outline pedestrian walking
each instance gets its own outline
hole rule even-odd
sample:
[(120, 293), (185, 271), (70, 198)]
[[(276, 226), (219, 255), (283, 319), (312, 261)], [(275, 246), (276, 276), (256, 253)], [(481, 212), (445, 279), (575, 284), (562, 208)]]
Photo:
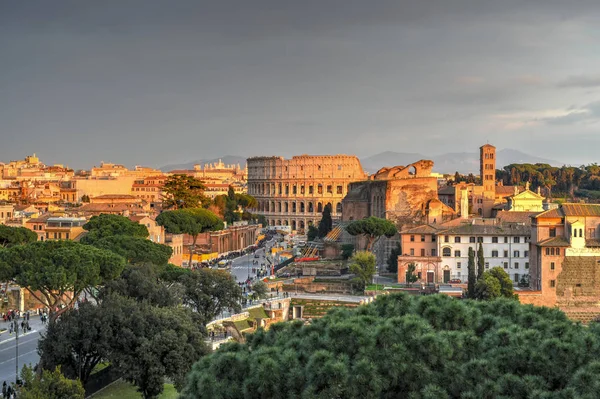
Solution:
[(4, 381), (2, 387), (2, 394), (3, 398), (6, 398), (7, 396), (7, 385), (6, 381)]

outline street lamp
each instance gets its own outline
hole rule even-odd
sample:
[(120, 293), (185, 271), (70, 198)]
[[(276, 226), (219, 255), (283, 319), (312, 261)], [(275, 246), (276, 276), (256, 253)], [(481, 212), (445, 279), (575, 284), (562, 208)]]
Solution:
[(18, 362), (19, 354), (18, 348), (19, 342), (19, 326), (17, 318), (13, 319), (13, 324), (16, 336), (16, 359), (15, 357), (16, 363), (16, 372), (15, 383), (18, 384), (19, 376), (19, 360)]

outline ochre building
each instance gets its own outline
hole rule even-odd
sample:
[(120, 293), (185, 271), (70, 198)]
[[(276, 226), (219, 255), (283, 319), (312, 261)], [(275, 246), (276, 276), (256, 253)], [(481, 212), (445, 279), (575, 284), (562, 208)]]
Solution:
[(328, 204), (332, 205), (332, 219), (340, 219), (342, 211), (342, 199), (346, 196), (351, 182), (367, 180), (368, 176), (363, 169), (357, 156), (341, 155), (313, 156), (302, 155), (286, 159), (282, 157), (253, 157), (248, 159), (248, 193), (256, 198), (258, 202), (258, 207), (254, 212), (264, 215), (271, 226), (291, 226), (292, 230), (304, 231), (308, 226), (319, 222), (323, 208)]

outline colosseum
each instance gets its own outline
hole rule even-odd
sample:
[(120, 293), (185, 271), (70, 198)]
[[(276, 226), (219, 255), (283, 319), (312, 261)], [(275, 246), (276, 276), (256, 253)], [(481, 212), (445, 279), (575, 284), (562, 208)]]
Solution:
[(257, 199), (258, 207), (254, 212), (264, 215), (271, 226), (285, 225), (302, 232), (311, 224), (318, 224), (324, 207), (329, 203), (332, 207), (332, 216), (333, 220), (340, 219), (342, 210), (342, 199), (346, 196), (351, 182), (366, 180), (368, 176), (363, 170), (359, 160), (356, 156), (342, 155), (310, 156), (306, 154), (286, 159), (282, 157), (252, 157), (248, 159), (248, 193)]

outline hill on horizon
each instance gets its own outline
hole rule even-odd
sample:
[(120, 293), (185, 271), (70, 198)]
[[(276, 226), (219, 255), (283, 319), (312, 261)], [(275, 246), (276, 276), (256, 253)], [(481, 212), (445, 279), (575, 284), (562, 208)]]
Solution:
[[(400, 152), (386, 151), (360, 160), (364, 170), (369, 173), (374, 173), (383, 167), (388, 167), (400, 165), (405, 166), (423, 159), (431, 159), (434, 163), (433, 172), (452, 174), (457, 171), (462, 174), (466, 174), (470, 173), (479, 174), (479, 153), (471, 152), (446, 153), (431, 157), (423, 155), (419, 153), (406, 153)], [(505, 166), (515, 163), (545, 163), (554, 166), (562, 166), (564, 163), (555, 160), (547, 159), (528, 154), (518, 150), (508, 148), (497, 151), (497, 168), (501, 169)]]

